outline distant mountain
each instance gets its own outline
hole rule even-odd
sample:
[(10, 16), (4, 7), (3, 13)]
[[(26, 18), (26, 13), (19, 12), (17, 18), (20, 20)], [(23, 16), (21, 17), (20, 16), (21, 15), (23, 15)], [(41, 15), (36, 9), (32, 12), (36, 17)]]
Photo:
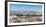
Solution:
[(41, 14), (42, 12), (30, 11), (10, 11), (11, 16), (12, 15), (21, 14), (25, 15), (29, 14), (30, 15), (37, 14)]

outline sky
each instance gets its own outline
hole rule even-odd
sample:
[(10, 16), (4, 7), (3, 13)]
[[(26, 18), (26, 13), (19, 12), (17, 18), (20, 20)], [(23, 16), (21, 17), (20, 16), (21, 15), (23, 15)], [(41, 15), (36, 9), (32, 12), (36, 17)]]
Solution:
[(42, 10), (42, 5), (31, 5), (19, 4), (10, 4), (9, 8), (10, 6), (10, 10), (15, 11), (34, 11), (41, 12)]

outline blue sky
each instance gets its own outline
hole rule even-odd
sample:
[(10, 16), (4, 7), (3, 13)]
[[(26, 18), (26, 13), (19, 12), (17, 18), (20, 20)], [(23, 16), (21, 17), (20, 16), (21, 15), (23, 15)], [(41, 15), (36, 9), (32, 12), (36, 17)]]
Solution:
[(34, 11), (41, 12), (42, 10), (42, 5), (31, 5), (19, 4), (10, 4), (10, 10), (15, 11)]

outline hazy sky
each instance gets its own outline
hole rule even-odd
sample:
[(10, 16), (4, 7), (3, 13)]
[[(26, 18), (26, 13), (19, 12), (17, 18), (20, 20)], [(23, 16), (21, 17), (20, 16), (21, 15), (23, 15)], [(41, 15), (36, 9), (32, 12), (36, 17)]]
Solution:
[(10, 10), (15, 11), (36, 11), (41, 12), (42, 10), (42, 5), (31, 5), (19, 4), (10, 4)]

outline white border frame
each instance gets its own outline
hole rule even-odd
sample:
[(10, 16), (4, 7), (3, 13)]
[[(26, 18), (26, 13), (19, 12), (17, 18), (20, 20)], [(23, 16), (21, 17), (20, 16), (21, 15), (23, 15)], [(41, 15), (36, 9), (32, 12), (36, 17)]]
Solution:
[[(17, 25), (28, 24), (35, 24), (44, 23), (44, 4), (40, 4), (32, 3), (25, 3), (13, 2), (8, 2), (7, 5), (8, 3), (7, 7), (8, 5), (7, 9), (8, 7), (8, 14), (7, 16), (8, 18), (7, 17), (8, 21), (7, 19), (8, 25)], [(9, 23), (9, 4), (21, 4), (32, 5), (42, 5), (42, 22), (30, 22), (18, 23)]]

